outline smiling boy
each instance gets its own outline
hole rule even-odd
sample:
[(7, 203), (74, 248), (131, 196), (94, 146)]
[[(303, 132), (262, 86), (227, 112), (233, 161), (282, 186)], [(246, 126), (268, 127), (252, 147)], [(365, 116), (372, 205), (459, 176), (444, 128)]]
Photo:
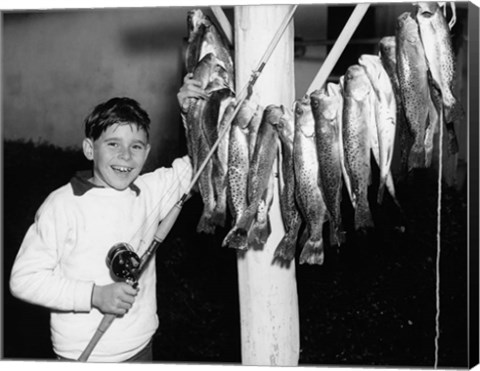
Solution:
[[(61, 359), (76, 360), (89, 342), (104, 314), (110, 313), (118, 316), (90, 355), (89, 362), (148, 361), (152, 359), (151, 340), (159, 324), (157, 314), (155, 260), (150, 261), (139, 280), (137, 289), (124, 282), (115, 282), (105, 261), (110, 248), (120, 242), (128, 243), (140, 257), (151, 243), (156, 227), (187, 189), (192, 177), (192, 167), (187, 156), (175, 160), (170, 168), (160, 168), (150, 173), (140, 174), (150, 151), (148, 115), (135, 100), (128, 98), (114, 98), (97, 106), (85, 120), (85, 138), (83, 142), (83, 152), (88, 159), (93, 161), (93, 171), (78, 172), (70, 182), (51, 193), (38, 210), (33, 224), (27, 231), (13, 266), (10, 281), (12, 295), (30, 303), (50, 308), (51, 337), (54, 351)], [(181, 97), (187, 97), (189, 92), (183, 88)]]

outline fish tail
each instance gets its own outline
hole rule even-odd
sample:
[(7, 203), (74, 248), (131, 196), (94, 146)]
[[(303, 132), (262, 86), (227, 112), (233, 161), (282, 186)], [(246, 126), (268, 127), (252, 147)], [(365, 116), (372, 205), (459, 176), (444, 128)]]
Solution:
[(366, 205), (359, 205), (359, 207), (355, 210), (355, 214), (354, 219), (355, 229), (358, 231), (365, 231), (369, 229), (374, 227), (374, 225), (371, 213), (368, 204)]
[(292, 241), (291, 237), (289, 235), (285, 235), (280, 242), (277, 247), (274, 253), (274, 258), (276, 258), (287, 261), (291, 261), (294, 259), (295, 255), (295, 247), (296, 241)]
[(426, 156), (424, 148), (417, 149), (413, 146), (410, 151), (408, 158), (408, 167), (409, 171), (410, 171), (415, 168), (425, 168), (425, 162)]
[(268, 222), (264, 223), (255, 222), (252, 226), (251, 230), (249, 231), (247, 240), (248, 242), (248, 246), (251, 246), (255, 250), (261, 250), (267, 241), (267, 240), (271, 233), (271, 227), (270, 220), (266, 221)]
[(324, 254), (323, 239), (321, 238), (320, 240), (316, 240), (308, 239), (304, 246), (303, 245), (302, 251), (300, 255), (300, 264), (304, 264), (306, 263), (310, 265), (316, 264), (317, 265), (322, 265), (324, 261)]
[(247, 235), (244, 231), (239, 231), (237, 227), (234, 227), (227, 235), (224, 239), (221, 246), (226, 247), (233, 248), (239, 250), (245, 250), (248, 248)]
[(378, 189), (377, 198), (377, 203), (381, 205), (383, 201), (384, 195), (385, 186), (386, 180), (387, 179), (383, 178), (380, 180), (380, 184)]
[(213, 224), (218, 226), (223, 227), (225, 226), (226, 216), (226, 212), (227, 208), (226, 203), (226, 199), (224, 198), (218, 198), (217, 201), (212, 217), (212, 222)]
[(204, 210), (203, 214), (201, 216), (199, 221), (197, 225), (197, 233), (214, 234), (215, 230), (215, 225), (213, 222), (211, 213)]
[(300, 229), (300, 223), (296, 223), (295, 225), (291, 227), (286, 234), (285, 234), (275, 250), (274, 257), (280, 259), (287, 261), (291, 261), (294, 259), (295, 255), (299, 229)]
[(344, 243), (346, 242), (346, 233), (344, 230), (343, 225), (340, 221), (337, 226), (335, 224), (331, 222), (330, 225), (330, 244), (339, 246)]

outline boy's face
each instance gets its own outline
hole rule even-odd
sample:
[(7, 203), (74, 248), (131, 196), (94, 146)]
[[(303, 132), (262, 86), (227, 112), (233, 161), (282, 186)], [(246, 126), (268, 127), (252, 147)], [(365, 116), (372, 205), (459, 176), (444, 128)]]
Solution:
[(146, 132), (135, 125), (125, 124), (114, 124), (106, 129), (99, 138), (94, 141), (89, 138), (84, 139), (83, 146), (85, 156), (94, 162), (92, 183), (96, 185), (122, 190), (126, 189), (137, 177), (142, 169), (150, 150)]

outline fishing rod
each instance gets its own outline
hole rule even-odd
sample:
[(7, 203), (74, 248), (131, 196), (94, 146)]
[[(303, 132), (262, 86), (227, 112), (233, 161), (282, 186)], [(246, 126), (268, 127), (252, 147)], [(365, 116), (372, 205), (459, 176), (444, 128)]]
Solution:
[[(193, 177), (191, 182), (182, 196), (175, 204), (158, 226), (150, 245), (140, 259), (128, 243), (120, 243), (113, 246), (110, 250), (107, 256), (107, 264), (115, 277), (128, 283), (135, 287), (138, 283), (138, 281), (145, 268), (157, 249), (165, 239), (172, 228), (184, 204), (188, 199), (191, 191), (223, 137), (226, 135), (235, 117), (239, 111), (243, 103), (249, 96), (257, 80), (290, 22), (298, 5), (293, 5), (283, 20), (264, 54), (258, 64), (257, 68), (253, 70), (250, 79), (241, 91), (233, 113), (228, 119), (224, 128), (220, 131), (217, 139)], [(96, 331), (77, 361), (86, 362), (95, 347), (103, 335), (108, 329), (116, 317), (116, 314), (105, 314)]]

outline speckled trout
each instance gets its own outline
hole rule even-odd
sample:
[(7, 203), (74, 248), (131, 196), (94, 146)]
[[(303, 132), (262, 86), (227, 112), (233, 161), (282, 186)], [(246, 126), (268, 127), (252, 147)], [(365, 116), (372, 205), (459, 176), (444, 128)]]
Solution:
[(228, 147), (227, 193), (228, 205), (233, 217), (233, 226), (224, 239), (222, 245), (242, 250), (247, 249), (248, 245), (246, 240), (239, 241), (235, 238), (237, 229), (237, 225), (248, 205), (247, 192), (249, 165), (249, 123), (252, 117), (253, 112), (247, 100), (245, 101), (233, 121), (231, 126)]
[(456, 121), (461, 117), (463, 110), (460, 103), (456, 97), (454, 92), (456, 71), (455, 60), (449, 27), (438, 2), (418, 2), (416, 5), (416, 11), (415, 18), (419, 26), (420, 34), (426, 57), (429, 69), (435, 82), (440, 89), (443, 104), (445, 121), (448, 123), (452, 123)]
[(295, 101), (294, 106), (295, 127), (293, 152), (294, 156), (294, 164), (296, 187), (296, 197), (300, 209), (306, 224), (306, 241), (303, 245), (299, 260), (301, 265), (302, 263), (322, 265), (324, 261), (323, 225), (325, 220), (327, 211), (319, 184), (319, 169), (315, 138), (315, 125), (310, 103), (310, 99), (308, 95)]
[(373, 102), (375, 125), (376, 132), (378, 139), (378, 147), (372, 148), (375, 159), (380, 169), (380, 182), (378, 191), (377, 202), (382, 204), (385, 185), (386, 185), (392, 197), (396, 200), (394, 184), (390, 168), (393, 157), (396, 128), (397, 111), (395, 95), (393, 87), (389, 77), (382, 64), (379, 56), (363, 54), (359, 59), (358, 63), (364, 68), (375, 94), (372, 94)]
[[(271, 183), (271, 179), (274, 162), (277, 156), (278, 142), (278, 133), (275, 128), (283, 115), (283, 106), (269, 105), (264, 110), (261, 123), (258, 132), (253, 156), (248, 171), (248, 184), (247, 188), (248, 202), (248, 206), (237, 223), (234, 237), (230, 243), (231, 247), (243, 247), (246, 243), (248, 246), (248, 240), (266, 241), (265, 236), (256, 236), (255, 233), (266, 233), (267, 230), (251, 229), (260, 207), (266, 208), (259, 211), (264, 213), (264, 219), (268, 218), (268, 212), (265, 214), (271, 203), (268, 193)], [(262, 223), (267, 227), (269, 222), (265, 221)]]
[[(210, 53), (205, 56), (198, 64), (193, 73), (193, 78), (202, 82), (202, 86), (208, 95), (208, 99), (189, 98), (188, 108), (183, 120), (187, 137), (187, 146), (192, 159), (194, 170), (196, 171), (204, 161), (211, 147), (209, 143), (212, 139), (209, 137), (213, 131), (217, 131), (218, 110), (210, 108), (218, 105), (217, 100), (223, 96), (223, 92), (230, 91), (226, 83), (228, 79), (227, 73), (223, 66), (223, 63)], [(200, 220), (197, 226), (197, 232), (214, 233), (215, 229), (214, 215), (215, 213), (215, 198), (212, 180), (212, 173), (213, 165), (211, 159), (207, 164), (199, 177), (198, 186), (204, 206)]]
[(342, 189), (342, 174), (343, 152), (342, 137), (341, 133), (342, 127), (343, 98), (339, 84), (328, 83), (326, 88), (314, 91), (310, 96), (311, 106), (315, 124), (315, 132), (316, 144), (319, 167), (319, 182), (325, 204), (329, 214), (329, 219), (331, 224), (330, 243), (340, 245), (345, 239), (345, 234), (343, 230), (341, 211)]
[(302, 219), (295, 198), (295, 181), (293, 151), (294, 129), (294, 121), (293, 114), (290, 109), (285, 109), (285, 112), (277, 126), (281, 145), (280, 158), (279, 186), (281, 215), (285, 230), (285, 234), (282, 238), (275, 250), (274, 256), (282, 260), (289, 261), (294, 260), (299, 230), (302, 223)]
[(429, 141), (429, 137), (433, 139), (433, 133), (437, 124), (438, 115), (432, 101), (430, 93), (427, 62), (423, 46), (421, 40), (417, 24), (410, 13), (406, 12), (399, 16), (397, 20), (396, 35), (397, 57), (397, 71), (399, 79), (402, 101), (409, 129), (413, 137), (413, 144), (409, 151), (408, 162), (408, 169), (419, 168), (426, 168), (427, 152), (431, 150), (432, 145)]
[(355, 230), (363, 231), (373, 226), (373, 222), (368, 201), (368, 187), (370, 183), (371, 172), (370, 163), (370, 153), (372, 140), (372, 136), (369, 124), (372, 116), (371, 95), (373, 92), (368, 78), (364, 69), (358, 65), (352, 65), (347, 70), (344, 76), (343, 89), (344, 93), (343, 126), (342, 132), (346, 173), (351, 187), (351, 200), (355, 211), (354, 218)]

